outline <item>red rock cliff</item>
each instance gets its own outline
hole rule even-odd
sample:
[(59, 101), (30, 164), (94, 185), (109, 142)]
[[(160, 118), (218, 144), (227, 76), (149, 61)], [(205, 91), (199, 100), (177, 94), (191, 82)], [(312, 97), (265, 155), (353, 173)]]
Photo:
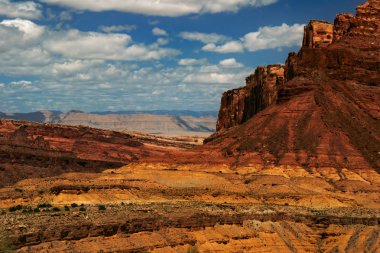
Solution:
[[(343, 14), (337, 16), (333, 26), (323, 22), (312, 21), (305, 28), (305, 36), (301, 50), (297, 53), (290, 53), (285, 65), (284, 74), (284, 84), (276, 85), (277, 94), (271, 98), (277, 98), (270, 105), (262, 103), (266, 93), (247, 85), (244, 90), (252, 92), (250, 97), (245, 93), (244, 107), (234, 107), (234, 104), (222, 103), (219, 119), (218, 130), (236, 126), (228, 131), (220, 131), (205, 141), (210, 146), (219, 146), (222, 152), (232, 157), (238, 157), (238, 162), (276, 164), (294, 164), (311, 167), (322, 167), (327, 166), (347, 168), (358, 168), (371, 167), (379, 170), (380, 166), (380, 11), (380, 0), (370, 0), (357, 7), (357, 15)], [(228, 111), (240, 116), (238, 121), (228, 116)], [(253, 80), (261, 76), (257, 70)], [(264, 106), (251, 106), (259, 104)]]
[(265, 67), (261, 66), (257, 68), (254, 74), (252, 74), (246, 78), (246, 86), (244, 87), (228, 91), (224, 93), (221, 102), (221, 106), (218, 117), (217, 128), (218, 131), (242, 124), (252, 117), (254, 115), (267, 107), (276, 101), (277, 97), (277, 92), (284, 79), (284, 66), (280, 65), (270, 65)]

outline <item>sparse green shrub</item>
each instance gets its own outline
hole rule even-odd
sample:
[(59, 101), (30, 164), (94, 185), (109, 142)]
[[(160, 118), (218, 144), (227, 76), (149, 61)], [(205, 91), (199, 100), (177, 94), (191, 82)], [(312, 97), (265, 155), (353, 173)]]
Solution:
[(74, 203), (73, 204), (72, 202), (71, 207), (74, 208), (78, 207), (78, 204)]
[(20, 210), (24, 209), (23, 208), (23, 206), (22, 205), (19, 205), (11, 207), (9, 209), (10, 212), (14, 212)]
[(16, 188), (15, 191), (17, 192), (21, 192), (19, 193), (23, 192), (23, 189)]
[(70, 210), (69, 206), (66, 206), (65, 204), (64, 209), (66, 211), (70, 211)]
[(39, 190), (38, 193), (40, 195), (44, 194), (44, 190)]
[(32, 210), (36, 213), (40, 212), (40, 209), (37, 207)]
[(3, 209), (1, 212), (1, 215), (5, 215), (6, 213), (5, 209), (4, 211)]
[(54, 212), (60, 212), (61, 211), (60, 208), (56, 207), (55, 207), (51, 210)]
[(102, 211), (106, 210), (106, 209), (105, 205), (99, 205), (98, 208), (98, 210)]
[(50, 208), (53, 206), (51, 204), (47, 203), (40, 203), (42, 204), (38, 204), (37, 207), (40, 208)]
[(86, 211), (86, 208), (82, 206), (83, 207), (80, 207), (79, 211), (84, 212)]

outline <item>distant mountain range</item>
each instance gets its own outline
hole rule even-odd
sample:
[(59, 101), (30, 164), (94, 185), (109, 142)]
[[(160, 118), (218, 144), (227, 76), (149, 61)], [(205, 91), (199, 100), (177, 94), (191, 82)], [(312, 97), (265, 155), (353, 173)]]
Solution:
[(96, 128), (119, 131), (133, 131), (164, 136), (200, 136), (204, 137), (209, 135), (215, 131), (217, 112), (213, 111), (205, 111), (201, 112), (189, 111), (169, 111), (165, 110), (145, 111), (128, 111), (106, 112), (93, 112), (89, 113), (73, 110), (66, 113), (58, 111), (39, 111), (27, 113), (0, 113), (0, 118), (28, 121), (42, 123), (52, 123), (70, 125), (82, 125)]

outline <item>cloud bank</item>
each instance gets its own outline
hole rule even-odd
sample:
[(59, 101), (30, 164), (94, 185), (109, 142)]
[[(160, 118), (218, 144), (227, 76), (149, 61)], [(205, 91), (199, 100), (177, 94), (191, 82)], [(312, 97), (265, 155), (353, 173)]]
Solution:
[(91, 0), (39, 0), (42, 2), (49, 4), (57, 5), (82, 10), (87, 10), (99, 12), (102, 11), (111, 11), (109, 10), (148, 15), (174, 17), (183, 16), (191, 14), (215, 13), (228, 12), (235, 12), (244, 7), (260, 7), (276, 3), (279, 0), (197, 0), (188, 0), (184, 1), (172, 0), (140, 0), (136, 1), (122, 0), (99, 0), (95, 1)]
[(205, 44), (202, 48), (203, 51), (219, 53), (241, 53), (246, 50), (252, 52), (269, 49), (276, 49), (286, 47), (299, 46), (302, 42), (304, 28), (304, 24), (299, 24), (289, 25), (285, 23), (279, 26), (265, 26), (258, 29), (257, 31), (248, 33), (238, 40), (232, 40), (223, 35), (213, 33), (209, 34), (194, 32), (183, 32), (179, 34), (181, 38), (192, 41), (199, 41)]

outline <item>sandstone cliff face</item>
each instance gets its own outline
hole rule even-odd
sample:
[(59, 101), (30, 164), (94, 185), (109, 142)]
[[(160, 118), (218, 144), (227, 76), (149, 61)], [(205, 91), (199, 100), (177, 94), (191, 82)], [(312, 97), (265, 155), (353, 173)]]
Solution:
[(321, 21), (312, 20), (306, 27), (305, 25), (304, 32), (303, 47), (314, 48), (319, 48), (326, 47), (333, 42), (333, 25), (327, 22)]
[[(247, 113), (246, 101), (243, 112), (243, 120), (219, 125), (218, 130), (245, 123), (228, 131), (221, 131), (205, 141), (220, 147), (223, 153), (231, 157), (238, 157), (237, 162), (241, 163), (288, 164), (296, 164), (313, 168), (326, 166), (356, 168), (380, 168), (380, 20), (380, 0), (371, 0), (357, 8), (357, 16), (348, 14), (338, 15), (333, 26), (324, 22), (312, 21), (305, 29), (305, 36), (301, 50), (297, 53), (290, 53), (284, 68), (284, 84), (277, 86), (276, 100), (268, 107), (250, 107), (251, 114)], [(259, 90), (252, 89), (253, 93), (249, 99), (250, 104), (261, 103), (264, 94)], [(222, 103), (219, 122), (227, 122), (231, 118), (222, 112), (232, 111), (238, 115), (242, 113), (232, 109), (224, 110), (226, 105)]]
[(252, 117), (254, 115), (267, 107), (276, 101), (277, 97), (277, 92), (279, 88), (283, 83), (284, 79), (284, 66), (280, 65), (270, 65), (265, 67), (261, 66), (256, 69), (255, 73), (246, 78), (246, 86), (241, 88), (225, 92), (223, 95), (221, 103), (221, 107), (218, 118), (217, 127), (218, 131), (242, 124)]
[(243, 123), (243, 117), (245, 108), (246, 88), (242, 87), (237, 89), (231, 90), (224, 93), (221, 102), (221, 106), (218, 117), (217, 126), (217, 132), (223, 129), (227, 129), (234, 126), (239, 125)]

